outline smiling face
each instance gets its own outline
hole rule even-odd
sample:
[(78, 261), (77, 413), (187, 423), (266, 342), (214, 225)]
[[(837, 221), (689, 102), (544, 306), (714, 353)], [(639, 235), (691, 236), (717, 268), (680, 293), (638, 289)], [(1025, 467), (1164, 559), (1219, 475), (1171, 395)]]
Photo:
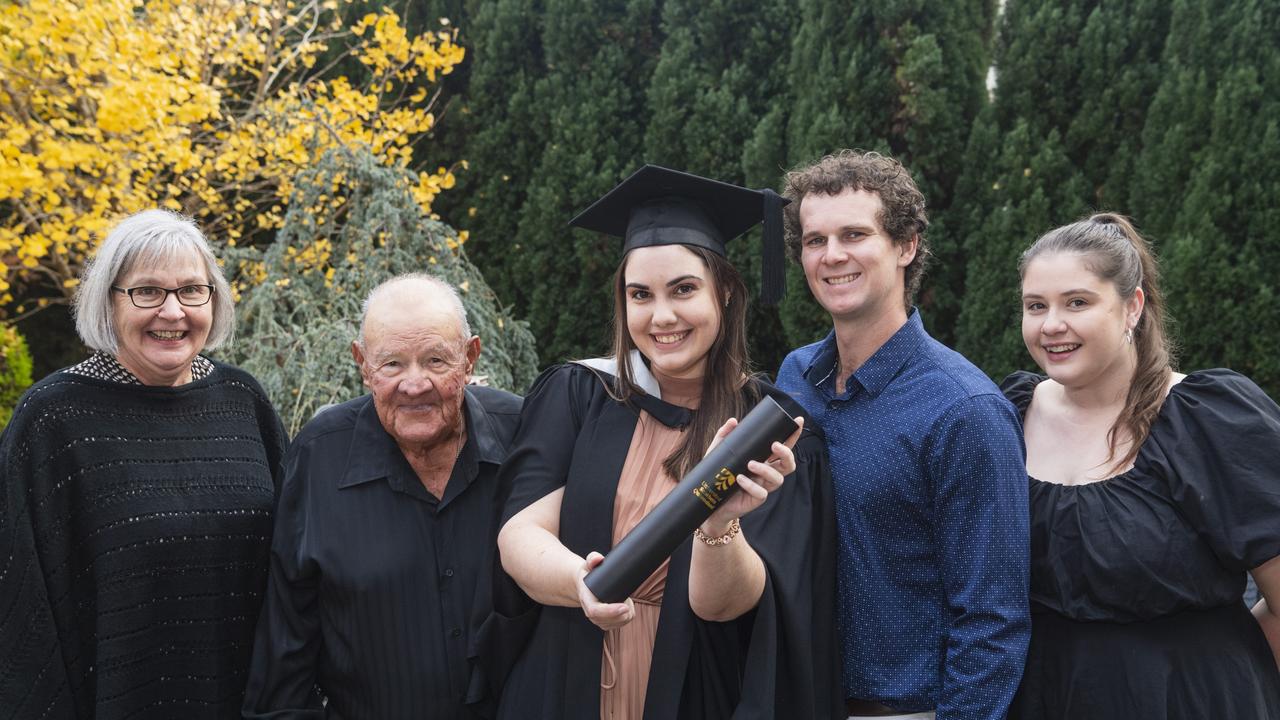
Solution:
[(710, 270), (697, 255), (680, 244), (637, 248), (628, 253), (624, 273), (624, 285), (627, 328), (633, 343), (656, 370), (670, 377), (685, 379), (702, 377), (705, 373), (708, 353), (720, 332), (720, 300)]
[[(175, 293), (167, 294), (162, 305), (151, 308), (137, 308), (127, 294), (113, 291), (113, 318), (117, 341), (117, 360), (145, 385), (170, 386), (183, 384), (191, 381), (191, 362), (204, 347), (212, 324), (214, 303), (229, 301), (215, 295), (206, 304), (194, 307), (181, 305)], [(116, 279), (115, 286), (123, 288), (153, 286), (170, 289), (196, 284), (211, 284), (204, 263), (196, 254), (192, 254), (157, 266), (141, 265), (123, 273)]]
[(803, 197), (799, 210), (801, 237), (801, 262), (812, 294), (836, 322), (876, 322), (890, 315), (902, 322), (907, 318), (904, 304), (905, 268), (915, 256), (916, 241), (898, 245), (884, 230), (879, 219), (883, 206), (879, 195), (862, 190), (846, 190), (837, 195), (811, 194)]
[(377, 415), (384, 428), (405, 451), (422, 451), (459, 436), (464, 428), (463, 411), (464, 387), (480, 352), (479, 337), (464, 337), (452, 305), (443, 298), (438, 290), (405, 283), (405, 287), (392, 288), (370, 305), (364, 324), (364, 345), (353, 344), (352, 350), (365, 386), (371, 391)]
[(1048, 376), (1067, 388), (1086, 386), (1114, 372), (1130, 374), (1135, 353), (1133, 344), (1126, 340), (1126, 331), (1135, 326), (1141, 314), (1144, 298), (1140, 287), (1128, 301), (1121, 297), (1114, 284), (1099, 277), (1086, 264), (1085, 257), (1077, 253), (1054, 253), (1035, 257), (1025, 268), (1022, 285), (1022, 334), (1029, 353)]

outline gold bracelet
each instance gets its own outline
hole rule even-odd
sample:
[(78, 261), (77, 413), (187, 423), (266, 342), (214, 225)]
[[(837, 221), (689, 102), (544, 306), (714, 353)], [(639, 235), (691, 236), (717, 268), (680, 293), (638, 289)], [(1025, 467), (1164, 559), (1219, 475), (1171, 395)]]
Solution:
[(726, 545), (733, 541), (739, 533), (741, 529), (739, 519), (735, 517), (730, 523), (728, 529), (724, 534), (717, 537), (713, 537), (709, 536), (702, 531), (700, 527), (694, 529), (694, 535), (696, 539), (709, 546), (721, 546)]

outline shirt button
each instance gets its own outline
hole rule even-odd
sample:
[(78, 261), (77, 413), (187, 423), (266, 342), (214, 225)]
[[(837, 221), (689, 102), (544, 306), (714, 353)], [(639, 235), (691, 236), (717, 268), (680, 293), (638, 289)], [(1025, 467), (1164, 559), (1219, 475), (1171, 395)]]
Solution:
[(454, 572), (451, 568), (447, 568), (443, 571), (443, 575), (447, 578), (451, 578), (454, 574)]
[(460, 628), (455, 627), (450, 631), (450, 635), (455, 638), (460, 637), (461, 633)]

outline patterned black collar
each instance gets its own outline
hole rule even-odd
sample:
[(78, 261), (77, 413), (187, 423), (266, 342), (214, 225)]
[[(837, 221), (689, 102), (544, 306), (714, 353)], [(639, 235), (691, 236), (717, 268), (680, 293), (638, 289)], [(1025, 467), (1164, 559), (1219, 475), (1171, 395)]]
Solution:
[[(140, 379), (127, 369), (114, 357), (101, 351), (97, 351), (87, 359), (78, 364), (68, 368), (69, 372), (117, 383), (137, 385), (143, 385)], [(210, 375), (214, 368), (213, 362), (198, 354), (192, 362), (191, 370), (192, 376), (192, 381), (200, 380)]]

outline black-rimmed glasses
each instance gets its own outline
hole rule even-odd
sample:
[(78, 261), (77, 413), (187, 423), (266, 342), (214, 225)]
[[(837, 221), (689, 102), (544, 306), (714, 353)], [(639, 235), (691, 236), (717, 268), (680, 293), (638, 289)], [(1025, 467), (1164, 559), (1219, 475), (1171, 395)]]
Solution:
[(112, 285), (111, 290), (127, 295), (136, 307), (144, 309), (154, 308), (163, 305), (170, 293), (174, 294), (181, 305), (190, 307), (201, 306), (208, 303), (212, 297), (214, 286), (207, 284), (194, 284), (173, 288), (166, 288), (155, 286), (141, 286), (130, 288), (124, 288)]

